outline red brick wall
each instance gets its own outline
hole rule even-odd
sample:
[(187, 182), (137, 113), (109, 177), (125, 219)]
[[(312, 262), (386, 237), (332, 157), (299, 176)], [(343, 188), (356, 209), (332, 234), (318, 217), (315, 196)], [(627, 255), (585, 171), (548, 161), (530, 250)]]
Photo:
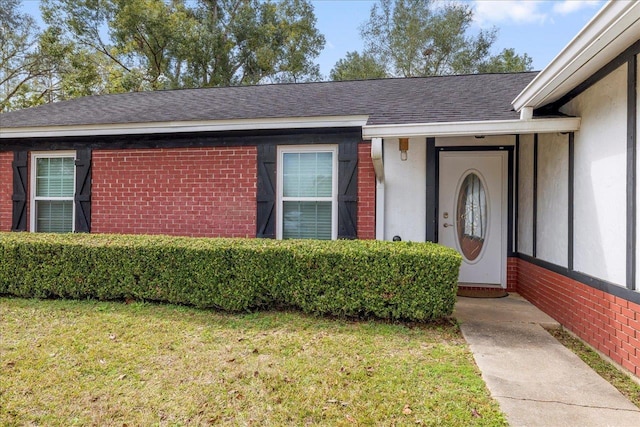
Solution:
[(566, 328), (620, 365), (640, 377), (640, 305), (625, 300), (519, 259), (517, 263), (518, 291), (521, 295), (562, 324)]
[(357, 234), (359, 239), (375, 239), (375, 214), (376, 208), (375, 204), (376, 182), (375, 174), (371, 157), (371, 143), (360, 143), (358, 147), (358, 196), (357, 219)]
[(514, 257), (507, 257), (507, 292), (517, 292), (518, 280), (518, 263), (519, 259)]
[(12, 152), (0, 152), (0, 231), (10, 231), (12, 224), (12, 204), (13, 182), (13, 174), (12, 165), (14, 153)]
[(92, 154), (92, 233), (134, 233), (221, 237), (256, 237), (256, 195), (257, 151), (255, 147), (113, 150), (94, 150)]

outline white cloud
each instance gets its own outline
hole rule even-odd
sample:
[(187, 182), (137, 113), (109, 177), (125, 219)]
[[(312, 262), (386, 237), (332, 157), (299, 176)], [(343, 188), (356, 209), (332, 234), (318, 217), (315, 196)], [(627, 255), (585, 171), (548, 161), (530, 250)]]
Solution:
[(565, 0), (563, 1), (559, 1), (554, 3), (553, 8), (553, 12), (562, 15), (566, 15), (581, 10), (581, 9), (599, 7), (602, 3), (602, 1), (586, 0)]
[(479, 0), (475, 2), (475, 20), (481, 27), (485, 24), (491, 25), (499, 23), (523, 24), (526, 23), (543, 23), (550, 17), (540, 9), (544, 2), (539, 1), (495, 0)]

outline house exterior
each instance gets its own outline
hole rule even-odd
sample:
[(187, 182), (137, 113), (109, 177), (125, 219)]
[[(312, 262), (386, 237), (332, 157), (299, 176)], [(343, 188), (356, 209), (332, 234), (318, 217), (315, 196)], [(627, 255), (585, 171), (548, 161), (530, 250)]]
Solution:
[[(510, 101), (535, 76), (535, 73), (479, 75), (199, 89), (134, 93), (83, 98), (0, 115), (3, 188), (1, 230), (46, 231), (88, 231), (100, 233), (154, 233), (222, 237), (258, 237), (375, 238), (376, 182), (371, 154), (371, 139), (363, 139), (363, 127), (472, 119), (477, 120), (516, 120)], [(476, 100), (472, 115), (458, 107), (470, 92)], [(411, 160), (402, 166), (416, 162), (419, 142), (411, 142)], [(417, 224), (411, 235), (402, 236), (412, 240), (425, 240)], [(42, 176), (41, 195), (37, 183), (40, 175), (53, 173), (52, 163), (59, 169), (56, 175)], [(426, 108), (421, 93), (428, 94), (431, 105)], [(311, 184), (320, 178), (325, 184), (321, 189)], [(312, 227), (320, 234), (307, 234)], [(451, 102), (452, 93), (459, 101)]]
[(638, 55), (640, 51), (640, 3), (610, 1), (541, 73), (493, 74), (221, 88), (123, 94), (84, 98), (0, 115), (0, 230), (170, 234), (196, 236), (283, 238), (348, 238), (437, 242), (457, 249), (463, 256), (459, 286), (503, 288), (520, 293), (612, 360), (640, 377), (640, 299), (637, 203), (638, 199)]
[(637, 249), (638, 229), (638, 139), (640, 104), (638, 93), (638, 55), (640, 51), (640, 4), (636, 2), (612, 2), (607, 4), (512, 103), (523, 114), (562, 114), (581, 118), (580, 129), (566, 134), (536, 134), (520, 140), (519, 155), (517, 234), (517, 291), (619, 365), (640, 376), (640, 284), (637, 270), (640, 253)]

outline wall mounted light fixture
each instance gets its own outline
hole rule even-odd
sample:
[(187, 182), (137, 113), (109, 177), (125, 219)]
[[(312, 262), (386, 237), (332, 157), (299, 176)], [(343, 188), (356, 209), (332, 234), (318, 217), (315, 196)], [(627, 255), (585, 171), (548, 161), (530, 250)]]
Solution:
[(408, 157), (407, 153), (409, 148), (409, 138), (399, 138), (399, 149), (401, 153), (401, 159), (402, 161), (406, 161)]

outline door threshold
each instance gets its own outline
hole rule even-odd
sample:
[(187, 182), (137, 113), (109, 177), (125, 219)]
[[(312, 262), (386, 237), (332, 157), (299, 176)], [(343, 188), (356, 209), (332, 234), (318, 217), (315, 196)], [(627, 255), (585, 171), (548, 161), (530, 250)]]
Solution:
[(457, 291), (457, 297), (482, 298), (500, 298), (508, 296), (506, 289), (499, 285), (471, 284), (466, 283), (465, 285), (459, 284)]
[(459, 288), (490, 289), (505, 289), (502, 285), (498, 284), (473, 283), (467, 282), (459, 282), (458, 285)]

